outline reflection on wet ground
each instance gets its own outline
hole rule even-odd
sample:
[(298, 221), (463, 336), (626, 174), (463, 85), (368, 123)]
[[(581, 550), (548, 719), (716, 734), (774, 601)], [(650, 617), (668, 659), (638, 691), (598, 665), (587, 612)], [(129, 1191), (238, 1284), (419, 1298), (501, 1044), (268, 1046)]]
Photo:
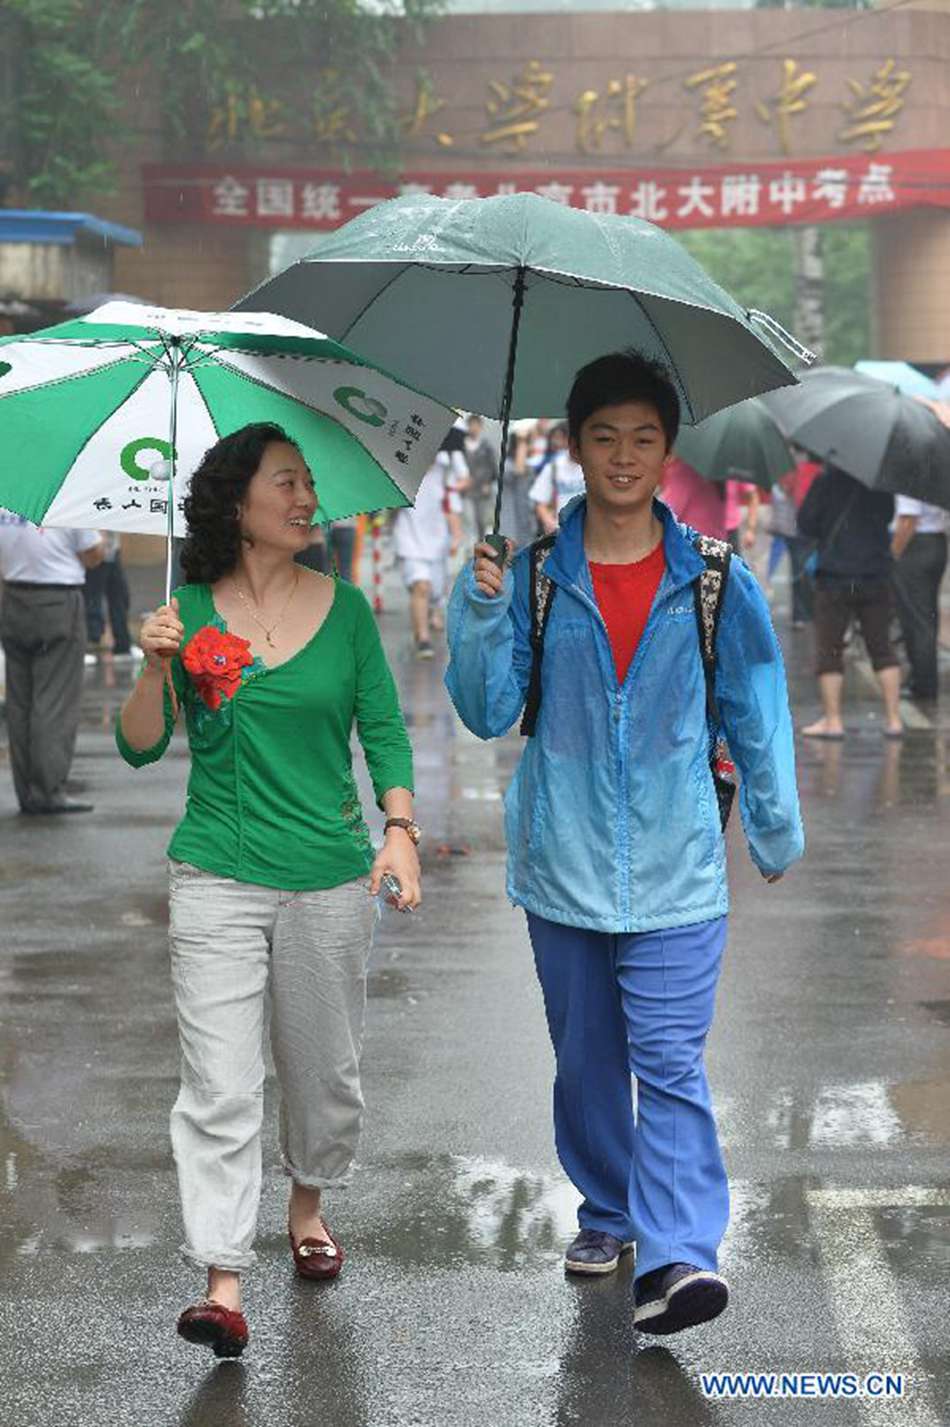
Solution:
[[(274, 1079), (268, 1079), (258, 1269), (247, 1281), (253, 1343), (244, 1363), (217, 1366), (176, 1342), (171, 1325), (200, 1283), (174, 1256), (181, 1233), (166, 1121), (176, 1093), (177, 1044), (167, 973), (164, 849), (183, 797), (188, 762), (180, 739), (159, 768), (133, 776), (114, 757), (110, 725), (133, 675), (104, 661), (88, 675), (76, 772), (98, 809), (82, 826), (47, 826), (14, 817), (7, 786), (0, 796), (0, 875), (5, 929), (0, 958), (0, 1378), (11, 1427), (48, 1427), (51, 1402), (62, 1427), (172, 1425), (179, 1427), (485, 1427), (567, 1427), (730, 1427), (736, 1423), (813, 1427), (814, 1402), (739, 1404), (704, 1399), (701, 1370), (853, 1370), (904, 1366), (916, 1394), (886, 1419), (934, 1427), (950, 1422), (944, 1297), (950, 1259), (948, 990), (950, 727), (915, 728), (901, 745), (886, 743), (858, 675), (848, 671), (848, 739), (843, 745), (798, 744), (809, 849), (807, 860), (778, 887), (765, 889), (746, 856), (737, 817), (730, 831), (731, 935), (708, 1062), (731, 1176), (732, 1218), (721, 1256), (734, 1304), (714, 1326), (658, 1345), (632, 1331), (632, 1259), (613, 1277), (588, 1282), (566, 1279), (559, 1259), (574, 1230), (577, 1196), (555, 1164), (550, 1131), (551, 1058), (522, 918), (505, 903), (500, 801), (523, 747), (516, 733), (486, 745), (460, 728), (441, 688), (442, 663), (411, 660), (399, 595), (381, 624), (415, 742), (419, 818), (425, 827), (426, 905), (413, 919), (384, 912), (370, 971), (365, 1073), (367, 1124), (353, 1188), (330, 1196), (332, 1219), (350, 1254), (343, 1277), (325, 1290), (293, 1279), (285, 1238), (286, 1182), (276, 1168)], [(790, 681), (801, 724), (815, 709), (808, 648), (789, 646)], [(884, 1419), (862, 1404), (822, 1404), (833, 1427), (875, 1427)], [(374, 832), (382, 825), (360, 763), (360, 788)], [(438, 847), (467, 848), (466, 856), (437, 856)]]
[(559, 1259), (566, 1242), (576, 1233), (576, 1211), (581, 1198), (562, 1176), (537, 1176), (500, 1161), (457, 1155), (425, 1157), (417, 1155), (395, 1161), (391, 1168), (412, 1175), (404, 1181), (408, 1191), (393, 1204), (391, 1220), (379, 1236), (370, 1239), (370, 1250), (398, 1262), (444, 1266), (485, 1263), (501, 1271), (515, 1270), (539, 1255)]

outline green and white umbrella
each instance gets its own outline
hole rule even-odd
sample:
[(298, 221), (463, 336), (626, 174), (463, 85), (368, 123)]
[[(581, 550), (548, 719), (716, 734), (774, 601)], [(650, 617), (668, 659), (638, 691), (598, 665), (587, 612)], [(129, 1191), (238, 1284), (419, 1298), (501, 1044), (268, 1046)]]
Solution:
[(184, 536), (183, 503), (192, 475), (205, 451), (222, 436), (252, 422), (276, 422), (298, 443), (314, 475), (319, 500), (318, 519), (334, 519), (369, 510), (410, 505), (456, 413), (312, 329), (268, 313), (200, 313), (113, 302), (79, 319), (31, 334), (0, 339), (0, 504), (37, 524)]

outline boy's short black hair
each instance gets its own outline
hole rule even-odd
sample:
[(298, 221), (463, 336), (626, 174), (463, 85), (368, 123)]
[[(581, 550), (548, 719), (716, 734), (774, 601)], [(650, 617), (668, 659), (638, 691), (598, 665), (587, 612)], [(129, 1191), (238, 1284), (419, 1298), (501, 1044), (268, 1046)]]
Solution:
[(668, 451), (674, 446), (680, 423), (680, 400), (668, 372), (660, 363), (650, 360), (633, 348), (601, 356), (577, 371), (567, 402), (568, 433), (573, 441), (579, 441), (582, 424), (597, 409), (630, 401), (650, 402), (656, 409), (666, 438)]

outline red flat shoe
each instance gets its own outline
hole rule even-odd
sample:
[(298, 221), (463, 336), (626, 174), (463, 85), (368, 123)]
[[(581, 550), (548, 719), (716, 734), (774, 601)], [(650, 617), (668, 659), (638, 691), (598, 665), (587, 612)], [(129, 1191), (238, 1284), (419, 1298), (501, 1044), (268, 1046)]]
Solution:
[(233, 1359), (241, 1356), (248, 1342), (249, 1334), (246, 1320), (240, 1311), (231, 1310), (211, 1299), (204, 1299), (184, 1310), (177, 1321), (177, 1333), (188, 1342), (210, 1346), (217, 1358)]
[(312, 1280), (328, 1280), (336, 1278), (341, 1270), (345, 1257), (342, 1245), (325, 1223), (323, 1227), (331, 1242), (327, 1243), (312, 1237), (308, 1237), (302, 1240), (299, 1245), (295, 1243), (292, 1233), (288, 1230), (296, 1271), (300, 1277)]

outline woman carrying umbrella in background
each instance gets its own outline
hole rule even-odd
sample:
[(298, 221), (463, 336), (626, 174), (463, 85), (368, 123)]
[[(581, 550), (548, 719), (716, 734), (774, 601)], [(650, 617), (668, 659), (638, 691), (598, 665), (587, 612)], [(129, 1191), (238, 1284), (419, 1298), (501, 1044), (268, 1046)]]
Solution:
[[(181, 1313), (177, 1331), (190, 1341), (209, 1344), (219, 1358), (239, 1356), (249, 1337), (241, 1306), (241, 1275), (251, 1266), (260, 1188), (265, 996), (271, 997), (271, 1044), (282, 1092), (281, 1147), (285, 1173), (292, 1179), (288, 1227), (297, 1273), (307, 1279), (333, 1279), (343, 1263), (343, 1249), (322, 1218), (322, 1190), (346, 1182), (357, 1145), (363, 1106), (359, 1073), (367, 964), (382, 877), (389, 872), (401, 882), (400, 909), (420, 905), (420, 875), (413, 814), (411, 749), (369, 604), (356, 587), (300, 567), (293, 557), (307, 545), (318, 496), (300, 449), (273, 424), (257, 423), (226, 436), (207, 452), (193, 478), (185, 509), (189, 531), (181, 557), (187, 583), (141, 627), (146, 666), (116, 725), (119, 750), (134, 768), (157, 760), (168, 746), (179, 704), (184, 705), (192, 763), (187, 806), (169, 847), (171, 954), (182, 1055), (182, 1082), (170, 1122), (185, 1224), (184, 1257), (208, 1272), (207, 1297)], [(387, 814), (384, 846), (375, 859), (351, 767), (350, 732), (355, 719), (379, 804)]]

